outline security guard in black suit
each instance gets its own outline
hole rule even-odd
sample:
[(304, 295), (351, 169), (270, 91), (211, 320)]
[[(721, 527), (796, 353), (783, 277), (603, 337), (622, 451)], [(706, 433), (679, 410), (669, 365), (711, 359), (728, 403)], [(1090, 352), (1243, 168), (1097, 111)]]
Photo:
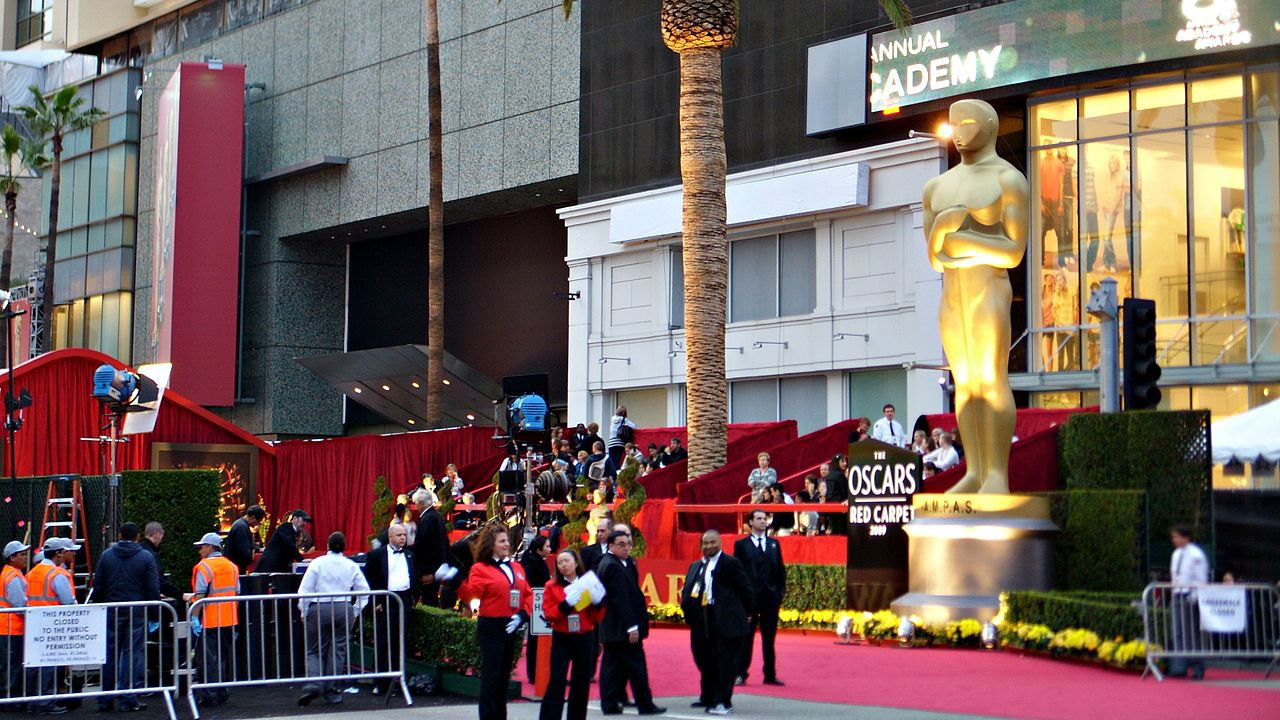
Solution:
[(725, 715), (731, 713), (734, 681), (738, 669), (741, 646), (750, 629), (748, 617), (753, 613), (753, 595), (747, 574), (740, 561), (722, 552), (722, 538), (717, 530), (706, 530), (701, 539), (702, 558), (690, 566), (682, 592), (681, 607), (689, 625), (693, 657), (701, 675), (700, 697), (693, 707), (705, 707), (708, 714)]
[(777, 678), (775, 646), (779, 610), (785, 593), (787, 573), (779, 541), (766, 535), (769, 519), (763, 510), (752, 510), (748, 521), (752, 533), (735, 542), (733, 556), (742, 562), (754, 589), (754, 601), (755, 613), (750, 620), (750, 630), (743, 643), (737, 675), (737, 684), (745, 684), (752, 660), (755, 631), (759, 626), (764, 664), (764, 684), (782, 686), (782, 682)]

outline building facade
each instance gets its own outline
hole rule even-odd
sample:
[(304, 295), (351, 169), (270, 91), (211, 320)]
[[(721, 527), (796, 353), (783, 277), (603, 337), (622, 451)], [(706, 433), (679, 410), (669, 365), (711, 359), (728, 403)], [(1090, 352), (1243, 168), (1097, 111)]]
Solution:
[[(1097, 404), (1098, 323), (1084, 312), (1090, 293), (1105, 278), (1116, 279), (1121, 296), (1152, 298), (1157, 305), (1163, 408), (1209, 408), (1219, 418), (1273, 399), (1279, 391), (1276, 242), (1280, 242), (1276, 53), (1280, 11), (1267, 2), (1103, 4), (1069, 0), (1015, 0), (977, 8), (917, 7), (917, 24), (906, 34), (886, 30), (883, 18), (836, 3), (742, 3), (742, 38), (724, 57), (725, 127), (729, 163), (730, 281), (728, 362), (731, 420), (797, 418), (805, 428), (859, 414), (875, 417), (884, 401), (913, 416), (944, 409), (936, 325), (936, 274), (926, 267), (918, 211), (923, 182), (959, 159), (931, 141), (903, 144), (909, 130), (933, 131), (945, 122), (947, 105), (962, 97), (986, 98), (1000, 113), (999, 154), (1026, 173), (1031, 183), (1031, 227), (1025, 262), (1014, 270), (1012, 380), (1020, 406), (1055, 407)], [(569, 232), (569, 282), (584, 293), (571, 312), (570, 407), (597, 417), (619, 402), (643, 407), (649, 421), (683, 421), (682, 361), (675, 289), (680, 283), (674, 56), (638, 30), (656, 18), (657, 1), (620, 8), (585, 8), (583, 36), (585, 74), (580, 205), (560, 212)], [(870, 162), (869, 205), (860, 204), (848, 178), (834, 200), (799, 180), (810, 168)], [(761, 198), (747, 188), (770, 187)]]

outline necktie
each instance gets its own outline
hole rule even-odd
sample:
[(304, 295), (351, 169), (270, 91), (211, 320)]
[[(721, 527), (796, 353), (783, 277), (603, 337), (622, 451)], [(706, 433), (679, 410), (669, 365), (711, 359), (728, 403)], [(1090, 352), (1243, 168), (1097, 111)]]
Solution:
[(710, 589), (710, 578), (708, 570), (708, 563), (704, 560), (702, 569), (703, 581), (704, 586), (701, 599), (701, 605), (706, 607), (709, 603)]
[(393, 549), (393, 553), (396, 554), (403, 554), (405, 551), (402, 549)]
[(765, 552), (765, 547), (764, 538), (757, 537), (757, 545), (760, 551), (763, 553)]

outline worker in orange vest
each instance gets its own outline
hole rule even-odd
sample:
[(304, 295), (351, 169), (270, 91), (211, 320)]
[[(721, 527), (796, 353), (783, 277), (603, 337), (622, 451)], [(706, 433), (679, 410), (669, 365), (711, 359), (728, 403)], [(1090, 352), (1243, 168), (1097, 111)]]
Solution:
[[(238, 618), (236, 601), (204, 603), (197, 617), (191, 618), (201, 626), (201, 635), (197, 683), (232, 683), (235, 679), (231, 670), (234, 634)], [(209, 532), (196, 543), (201, 560), (193, 569), (192, 581), (193, 593), (188, 593), (183, 597), (189, 602), (194, 600), (234, 597), (239, 593), (238, 568), (221, 554), (222, 540), (217, 533)], [(225, 703), (229, 697), (229, 690), (224, 686), (196, 691), (197, 702), (203, 706), (216, 706)]]
[[(44, 558), (30, 570), (26, 578), (28, 584), (27, 607), (41, 607), (77, 604), (72, 574), (68, 568), (74, 564), (76, 551), (82, 547), (67, 538), (51, 537), (45, 540), (43, 548)], [(28, 667), (28, 694), (50, 696), (55, 694), (57, 676), (61, 668), (51, 667)], [(51, 699), (31, 703), (28, 707), (31, 712), (42, 714), (62, 714), (70, 711), (65, 705), (55, 705)]]
[[(4, 698), (23, 695), (22, 679), (25, 615), (24, 610), (0, 613), (0, 630), (5, 646), (0, 656), (3, 671), (1, 676), (4, 684)], [(24, 608), (27, 603), (27, 582), (24, 574), (27, 568), (29, 546), (15, 539), (4, 547), (4, 565), (0, 573), (0, 608)]]

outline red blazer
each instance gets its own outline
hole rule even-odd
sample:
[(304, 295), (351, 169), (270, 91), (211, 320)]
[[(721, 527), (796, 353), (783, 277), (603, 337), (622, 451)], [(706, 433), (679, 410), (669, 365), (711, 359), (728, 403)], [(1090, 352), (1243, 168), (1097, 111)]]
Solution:
[[(558, 575), (546, 584), (543, 597), (543, 614), (555, 632), (569, 633), (567, 616), (560, 604), (566, 601), (566, 585), (562, 583)], [(604, 616), (604, 605), (589, 605), (579, 613), (580, 623), (579, 634), (591, 632)]]
[[(522, 609), (528, 617), (532, 614), (532, 592), (529, 586), (523, 569), (518, 562), (507, 563), (514, 576), (514, 585), (508, 580), (504, 572), (490, 560), (472, 565), (467, 579), (458, 591), (459, 596), (466, 604), (476, 597), (480, 599), (479, 617), (507, 618)], [(508, 595), (513, 588), (520, 591), (520, 608), (511, 608)]]

